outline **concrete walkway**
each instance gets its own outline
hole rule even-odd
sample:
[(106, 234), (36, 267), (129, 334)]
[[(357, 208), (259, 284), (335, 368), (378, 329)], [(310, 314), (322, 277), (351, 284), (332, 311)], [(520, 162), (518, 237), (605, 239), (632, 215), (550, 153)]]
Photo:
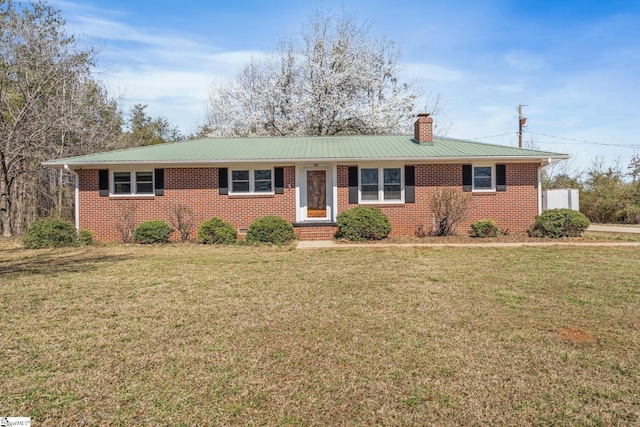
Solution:
[[(330, 248), (335, 249), (372, 248), (395, 247), (431, 247), (435, 248), (442, 247), (523, 247), (528, 246), (532, 247), (539, 246), (581, 246), (604, 247), (640, 247), (640, 242), (610, 241), (577, 241), (573, 242), (563, 241), (527, 242), (493, 243), (339, 243), (333, 240), (327, 241), (300, 241), (296, 244), (298, 249), (326, 249)], [(640, 234), (640, 227), (592, 224), (587, 231), (601, 232), (624, 233), (636, 233)]]

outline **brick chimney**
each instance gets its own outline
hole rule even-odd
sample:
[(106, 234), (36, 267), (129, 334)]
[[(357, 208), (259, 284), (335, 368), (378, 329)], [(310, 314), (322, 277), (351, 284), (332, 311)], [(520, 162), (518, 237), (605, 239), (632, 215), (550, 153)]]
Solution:
[(430, 113), (420, 113), (417, 120), (414, 125), (414, 137), (417, 143), (429, 142), (433, 142), (433, 120), (430, 116)]

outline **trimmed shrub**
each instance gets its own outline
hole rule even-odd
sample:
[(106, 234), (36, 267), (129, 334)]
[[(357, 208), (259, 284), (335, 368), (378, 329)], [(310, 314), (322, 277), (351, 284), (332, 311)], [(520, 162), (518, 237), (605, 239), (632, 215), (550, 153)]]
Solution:
[(391, 230), (391, 225), (388, 218), (385, 213), (378, 208), (374, 207), (359, 206), (340, 213), (337, 217), (338, 237), (344, 238), (351, 241), (379, 240), (388, 236)]
[(158, 220), (151, 220), (149, 221), (145, 221), (139, 224), (135, 229), (133, 233), (133, 240), (138, 243), (144, 244), (167, 243), (171, 234), (174, 231), (164, 221)]
[(580, 212), (567, 209), (552, 209), (544, 212), (536, 217), (535, 221), (529, 230), (529, 235), (533, 237), (558, 238), (565, 237), (579, 237), (589, 226), (590, 222), (586, 216)]
[(58, 218), (53, 218), (49, 219), (42, 219), (34, 221), (28, 229), (24, 243), (25, 248), (32, 249), (54, 247), (74, 246), (78, 245), (78, 236), (74, 224), (66, 220)]
[(87, 229), (84, 229), (79, 232), (78, 236), (78, 240), (80, 245), (92, 245), (96, 242), (95, 241), (94, 235), (92, 231)]
[(221, 218), (214, 217), (202, 223), (199, 228), (197, 233), (198, 241), (204, 244), (232, 244), (236, 242), (237, 237), (237, 233), (231, 224), (220, 219)]
[(247, 243), (259, 243), (286, 244), (291, 242), (296, 238), (292, 224), (280, 217), (269, 215), (257, 219), (253, 221), (248, 228), (246, 238)]
[(497, 237), (500, 233), (500, 229), (496, 223), (491, 219), (477, 221), (471, 224), (470, 236), (473, 237), (485, 238), (486, 237)]

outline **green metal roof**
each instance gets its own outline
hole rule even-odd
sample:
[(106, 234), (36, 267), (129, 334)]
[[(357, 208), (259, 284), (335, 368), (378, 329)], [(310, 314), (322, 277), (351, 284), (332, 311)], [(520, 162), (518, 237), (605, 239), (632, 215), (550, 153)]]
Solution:
[(286, 137), (274, 138), (225, 138), (203, 139), (133, 148), (53, 160), (42, 163), (48, 166), (62, 167), (66, 164), (70, 167), (84, 167), (119, 164), (214, 164), (248, 162), (273, 162), (334, 161), (338, 162), (380, 160), (427, 161), (448, 161), (481, 159), (523, 161), (530, 160), (567, 159), (569, 155), (441, 137), (435, 137), (432, 143), (417, 143), (410, 135), (371, 136)]

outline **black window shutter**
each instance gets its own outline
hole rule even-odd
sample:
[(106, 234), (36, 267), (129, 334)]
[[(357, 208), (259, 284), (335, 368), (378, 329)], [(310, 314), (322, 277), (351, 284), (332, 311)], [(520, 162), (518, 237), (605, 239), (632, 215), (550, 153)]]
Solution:
[(504, 164), (497, 164), (496, 167), (496, 190), (499, 191), (506, 191), (506, 165)]
[(462, 165), (462, 175), (463, 187), (463, 191), (472, 191), (473, 178), (472, 173), (472, 165)]
[(99, 170), (99, 196), (102, 197), (107, 197), (109, 194), (109, 170), (105, 169), (103, 170)]
[(219, 168), (218, 171), (218, 182), (219, 194), (222, 195), (227, 195), (228, 193), (228, 168)]
[(358, 167), (348, 167), (348, 176), (349, 196), (348, 200), (349, 204), (358, 204)]
[(154, 171), (155, 179), (154, 188), (154, 192), (156, 196), (164, 196), (164, 169), (155, 169)]
[(283, 194), (284, 192), (284, 168), (282, 167), (275, 167), (274, 170), (274, 190), (275, 194)]
[(415, 166), (405, 166), (405, 203), (415, 203)]

